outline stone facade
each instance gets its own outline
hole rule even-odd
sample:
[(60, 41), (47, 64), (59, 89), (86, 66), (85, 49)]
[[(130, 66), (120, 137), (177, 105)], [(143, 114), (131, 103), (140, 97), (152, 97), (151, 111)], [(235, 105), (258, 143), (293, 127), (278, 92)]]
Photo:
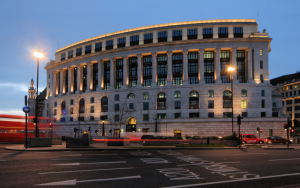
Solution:
[[(159, 132), (174, 136), (176, 130), (181, 131), (181, 135), (216, 136), (226, 136), (231, 134), (231, 118), (226, 117), (225, 113), (231, 113), (231, 108), (224, 108), (224, 91), (231, 91), (231, 84), (220, 75), (227, 71), (223, 66), (232, 66), (236, 70), (232, 72), (233, 92), (233, 106), (234, 126), (237, 126), (236, 119), (239, 114), (246, 116), (241, 127), (241, 133), (255, 133), (257, 126), (263, 130), (263, 136), (271, 134), (285, 137), (281, 130), (284, 118), (272, 118), (272, 94), (268, 69), (269, 65), (268, 56), (271, 40), (266, 32), (262, 33), (257, 32), (257, 25), (255, 20), (208, 20), (206, 21), (185, 22), (173, 24), (165, 24), (132, 29), (100, 36), (75, 43), (58, 50), (55, 55), (55, 61), (51, 60), (46, 66), (47, 74), (47, 96), (45, 114), (56, 119), (59, 126), (57, 134), (64, 136), (73, 135), (74, 127), (79, 127), (78, 117), (79, 101), (84, 98), (84, 111), (79, 115), (85, 119), (80, 122), (84, 130), (91, 126), (93, 131), (97, 128), (101, 134), (103, 120), (107, 128), (106, 135), (110, 129), (118, 129), (122, 132), (128, 131), (127, 126), (133, 117), (136, 122), (135, 132), (155, 131), (155, 121), (159, 114), (166, 114), (166, 119), (158, 118), (157, 128)], [(167, 58), (167, 74), (165, 86), (158, 86), (160, 72), (158, 58), (160, 54), (165, 54)], [(189, 53), (197, 53), (197, 83), (191, 83), (189, 73)], [(181, 74), (181, 84), (174, 84), (174, 63), (173, 54), (182, 54)], [(213, 83), (208, 83), (206, 76), (207, 71), (204, 57), (206, 52), (211, 52), (213, 56)], [(143, 58), (152, 56), (151, 69), (151, 84), (145, 87), (143, 66), (145, 66)], [(136, 84), (133, 88), (130, 84), (130, 71), (129, 62), (132, 57), (137, 57)], [(123, 61), (122, 69), (123, 81), (121, 86), (117, 85), (117, 60)], [(159, 101), (158, 95), (162, 91), (166, 96), (166, 105), (162, 110), (158, 105)], [(196, 107), (191, 107), (191, 100), (190, 93), (195, 90), (198, 94)], [(108, 111), (104, 113), (101, 101), (103, 97), (108, 97)], [(222, 55), (224, 51), (228, 52), (228, 64), (222, 65)], [(166, 30), (167, 36), (165, 42), (160, 42), (159, 33)], [(213, 33), (209, 39), (203, 32), (205, 28), (212, 28)], [(131, 45), (130, 41), (131, 37), (139, 35), (139, 40), (136, 45)], [(144, 38), (148, 32), (154, 36), (149, 44)], [(220, 28), (228, 28), (228, 36), (220, 35)], [(116, 43), (121, 38), (125, 38), (126, 42), (122, 48)], [(115, 104), (127, 107), (123, 110), (115, 111)], [(182, 31), (180, 40), (174, 36), (174, 31)], [(191, 28), (197, 33), (192, 40), (189, 34)], [(242, 34), (237, 38), (236, 28), (242, 28)], [(243, 54), (243, 65), (237, 57), (239, 53)], [(214, 105), (209, 108), (208, 101), (213, 99)], [(112, 40), (113, 42), (111, 49), (105, 47)], [(180, 91), (181, 97), (175, 97), (175, 91)], [(109, 70), (104, 67), (105, 61), (109, 63)], [(175, 101), (180, 101), (180, 107), (175, 107)], [(190, 114), (199, 114), (197, 118), (192, 118)], [(149, 108), (144, 110), (144, 103), (148, 103)], [(213, 96), (208, 96), (209, 90), (213, 90)], [(148, 93), (149, 98), (144, 99), (144, 93)], [(134, 94), (135, 98), (128, 98), (129, 94)], [(109, 78), (109, 87), (104, 86)], [(101, 50), (95, 49), (101, 43)], [(98, 68), (96, 74), (94, 68), (96, 64)], [(115, 100), (115, 95), (119, 95), (119, 100)], [(106, 75), (105, 71), (110, 70), (110, 74)], [(209, 113), (213, 113), (213, 117), (209, 117)], [(180, 118), (176, 118), (176, 114), (180, 114)], [(119, 114), (119, 120), (114, 116)], [(76, 54), (81, 48), (82, 52)], [(105, 120), (100, 119), (107, 116)], [(242, 94), (242, 90), (247, 93)], [(149, 115), (146, 119), (144, 115)]]

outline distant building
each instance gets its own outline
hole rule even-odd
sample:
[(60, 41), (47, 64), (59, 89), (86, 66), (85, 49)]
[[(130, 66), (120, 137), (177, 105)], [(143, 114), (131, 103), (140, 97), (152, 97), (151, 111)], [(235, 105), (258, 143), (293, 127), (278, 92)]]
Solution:
[[(35, 80), (31, 79), (31, 83), (29, 88), (28, 89), (28, 107), (30, 108), (30, 112), (27, 114), (30, 116), (35, 116), (36, 98), (37, 97), (36, 88), (34, 88), (34, 81)], [(45, 118), (45, 114), (43, 114), (45, 106), (45, 102), (44, 102), (46, 97), (47, 89), (46, 87), (38, 96), (38, 111), (39, 115), (37, 116), (41, 117), (44, 116)]]
[[(270, 81), (273, 86), (273, 92), (278, 94), (281, 95), (282, 105), (284, 110), (284, 114), (288, 116), (293, 120), (300, 120), (300, 72), (297, 72), (297, 73), (281, 76), (270, 80)], [(300, 126), (298, 125), (294, 125), (294, 121), (292, 126)], [(296, 133), (300, 135), (300, 130), (299, 133)]]

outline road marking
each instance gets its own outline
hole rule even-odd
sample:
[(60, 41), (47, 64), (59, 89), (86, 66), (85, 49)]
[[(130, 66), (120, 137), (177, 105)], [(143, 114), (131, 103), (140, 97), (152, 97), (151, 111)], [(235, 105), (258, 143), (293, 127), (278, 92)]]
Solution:
[[(102, 156), (115, 155), (119, 155), (117, 154), (83, 154), (86, 155), (97, 155)], [(71, 154), (69, 155), (60, 155), (63, 156), (82, 156), (82, 154)]]
[(38, 184), (34, 186), (45, 186), (62, 185), (76, 185), (76, 183), (80, 183), (93, 182), (102, 181), (106, 181), (121, 180), (130, 179), (143, 178), (140, 176), (128, 176), (126, 177), (109, 178), (103, 179), (99, 179), (87, 180), (77, 181), (76, 179), (63, 181), (47, 183), (43, 184)]
[(70, 159), (66, 158), (62, 159), (49, 159), (52, 160), (96, 160), (110, 158), (110, 159), (119, 158), (125, 158), (123, 157), (103, 157), (101, 158), (74, 158)]
[(134, 169), (134, 167), (130, 167), (126, 168), (118, 168), (104, 169), (100, 169), (86, 170), (70, 171), (65, 171), (55, 172), (39, 173), (40, 174), (52, 174), (65, 173), (69, 173), (82, 172), (97, 171), (102, 171), (117, 170), (121, 170)]
[(179, 188), (190, 187), (199, 186), (210, 185), (219, 184), (228, 183), (237, 182), (253, 180), (265, 179), (272, 178), (280, 177), (291, 176), (300, 175), (300, 173), (295, 173), (291, 174), (287, 174), (277, 175), (261, 177), (253, 178), (243, 178), (236, 180), (229, 180), (225, 181), (211, 182), (205, 183), (193, 184), (181, 185), (177, 186), (161, 187), (164, 188)]
[(222, 163), (240, 163), (240, 161), (235, 161), (237, 162), (219, 162)]
[(80, 165), (91, 164), (104, 164), (119, 163), (126, 163), (126, 161), (117, 161), (115, 162), (103, 162), (89, 163), (69, 163), (57, 164), (53, 164), (51, 165), (60, 166), (73, 166), (71, 165), (75, 166), (76, 164), (76, 166)]
[(276, 161), (289, 160), (300, 160), (300, 158), (292, 158), (288, 159), (278, 159), (268, 160), (271, 161)]

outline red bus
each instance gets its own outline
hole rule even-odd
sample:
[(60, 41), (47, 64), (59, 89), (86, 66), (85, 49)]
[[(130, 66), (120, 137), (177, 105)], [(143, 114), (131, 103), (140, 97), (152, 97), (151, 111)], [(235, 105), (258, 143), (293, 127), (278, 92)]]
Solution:
[[(26, 132), (25, 123), (25, 116), (9, 115), (0, 114), (0, 142), (24, 142), (25, 140), (25, 130)], [(39, 137), (51, 137), (52, 135), (52, 127), (51, 123), (43, 123), (39, 122), (38, 124), (39, 132)], [(35, 116), (30, 116), (28, 117), (27, 130), (27, 136), (28, 138), (33, 137), (35, 137), (35, 127), (36, 127), (32, 121), (33, 117)], [(44, 120), (44, 118), (39, 118), (39, 121)]]

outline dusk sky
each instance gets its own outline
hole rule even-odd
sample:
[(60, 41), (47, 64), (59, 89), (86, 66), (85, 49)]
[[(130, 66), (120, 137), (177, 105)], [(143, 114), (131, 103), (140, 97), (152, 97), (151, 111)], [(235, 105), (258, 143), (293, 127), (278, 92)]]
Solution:
[(296, 34), (300, 31), (299, 16), (300, 1), (251, 0), (247, 1), (215, 0), (211, 1), (193, 0), (153, 0), (149, 1), (137, 0), (117, 0), (105, 1), (53, 0), (49, 1), (43, 0), (29, 0), (25, 1), (19, 0), (0, 0), (0, 22), (1, 26), (0, 33), (1, 68), (0, 81), (1, 96), (0, 101), (0, 114), (11, 114), (24, 115), (22, 108), (24, 104), (24, 96), (28, 94), (31, 78), (34, 79), (36, 88), (37, 61), (33, 55), (33, 51), (39, 51), (45, 54), (45, 58), (40, 60), (39, 92), (46, 88), (46, 72), (44, 68), (49, 59), (54, 59), (54, 54), (57, 49), (88, 38), (116, 31), (138, 27), (165, 23), (198, 20), (225, 19), (257, 19), (258, 14), (259, 31), (266, 29), (272, 39), (269, 61), (270, 79), (283, 75), (294, 73), (300, 70), (299, 62), (297, 56), (298, 52), (299, 38)]

